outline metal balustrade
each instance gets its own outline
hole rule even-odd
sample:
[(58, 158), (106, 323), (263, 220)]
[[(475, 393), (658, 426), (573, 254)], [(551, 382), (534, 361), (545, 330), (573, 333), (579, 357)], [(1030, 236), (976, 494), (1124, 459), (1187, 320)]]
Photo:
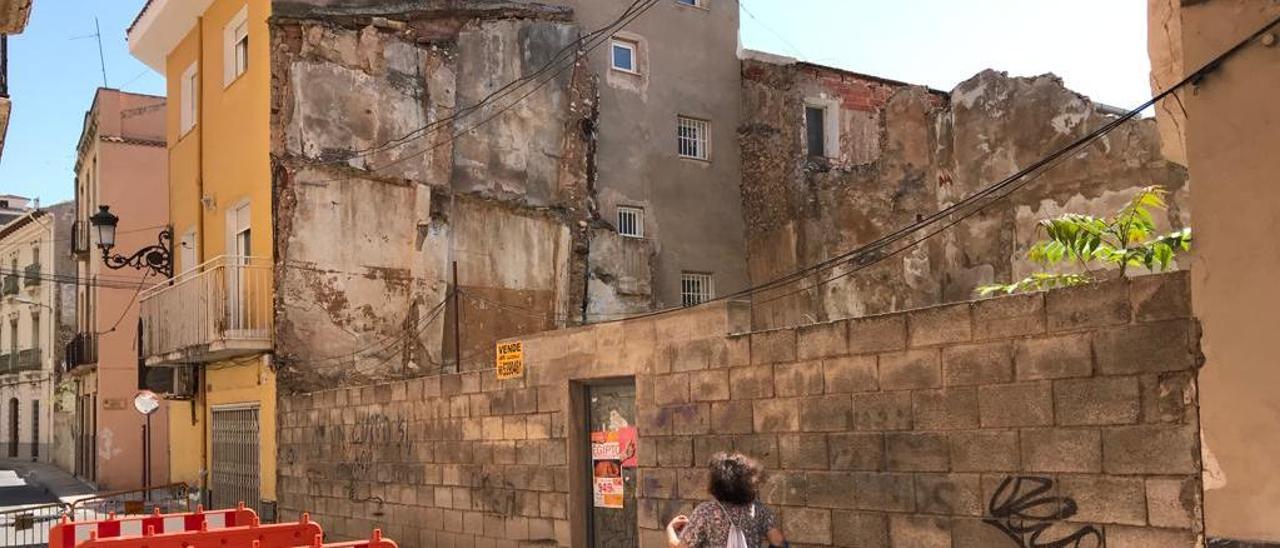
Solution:
[(254, 257), (220, 256), (144, 291), (139, 298), (143, 333), (143, 351), (147, 364), (207, 362), (260, 352), (271, 349), (272, 331), (272, 269), (269, 259)]

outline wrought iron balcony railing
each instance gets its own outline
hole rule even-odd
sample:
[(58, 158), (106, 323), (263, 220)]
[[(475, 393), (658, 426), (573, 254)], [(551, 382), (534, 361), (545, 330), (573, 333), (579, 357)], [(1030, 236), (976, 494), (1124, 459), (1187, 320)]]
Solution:
[(77, 333), (66, 346), (66, 371), (73, 370), (78, 367), (97, 363), (98, 359), (98, 338), (97, 334), (91, 333)]
[(23, 276), (23, 286), (25, 287), (38, 286), (41, 282), (42, 269), (40, 263), (33, 263), (24, 267)]

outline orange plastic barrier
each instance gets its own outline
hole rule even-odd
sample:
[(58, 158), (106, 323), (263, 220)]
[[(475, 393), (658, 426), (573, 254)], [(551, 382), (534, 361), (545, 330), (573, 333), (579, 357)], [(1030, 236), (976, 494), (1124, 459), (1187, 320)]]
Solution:
[[(312, 543), (304, 546), (299, 546), (294, 548), (398, 548), (397, 543), (392, 540), (383, 538), (382, 533), (380, 529), (375, 529), (370, 539), (366, 540), (324, 544), (321, 536), (314, 537)], [(261, 548), (255, 544), (253, 548)]]
[(211, 529), (205, 525), (201, 530), (158, 534), (151, 528), (147, 528), (142, 536), (122, 536), (110, 538), (99, 538), (93, 533), (89, 540), (77, 544), (77, 548), (183, 548), (211, 546), (275, 548), (286, 548), (304, 545), (308, 540), (324, 534), (319, 524), (310, 520), (308, 514), (303, 514), (302, 518), (295, 523), (261, 525), (256, 516), (252, 518), (249, 525)]
[(143, 536), (149, 529), (155, 534), (164, 534), (180, 532), (197, 532), (203, 529), (214, 530), (230, 527), (243, 526), (255, 522), (257, 516), (253, 509), (246, 508), (242, 502), (236, 509), (205, 511), (198, 506), (196, 512), (161, 514), (158, 509), (151, 515), (116, 518), (112, 513), (106, 520), (84, 521), (69, 521), (66, 516), (51, 528), (48, 539), (50, 548), (71, 548), (92, 538), (103, 539), (127, 536)]

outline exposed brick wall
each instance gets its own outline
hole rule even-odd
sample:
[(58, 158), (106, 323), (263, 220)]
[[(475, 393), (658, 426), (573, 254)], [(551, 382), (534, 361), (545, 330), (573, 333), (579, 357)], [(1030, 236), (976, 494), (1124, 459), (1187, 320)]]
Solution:
[[(1041, 535), (1041, 543), (1082, 531), (1104, 535), (1110, 546), (1194, 546), (1202, 518), (1195, 371), (1199, 360), (1198, 331), (1190, 315), (1186, 275), (1179, 273), (745, 335), (723, 336), (743, 321), (736, 309), (709, 307), (653, 319), (552, 332), (525, 339), (527, 377), (503, 383), (481, 372), (282, 397), (280, 483), (282, 512), (308, 510), (333, 534), (360, 537), (379, 524), (403, 546), (570, 545), (574, 524), (570, 432), (570, 381), (635, 375), (640, 437), (639, 512), (642, 546), (661, 546), (664, 521), (706, 497), (703, 464), (714, 451), (737, 450), (757, 457), (769, 471), (762, 498), (778, 511), (794, 546), (1002, 547), (1018, 545), (987, 521), (1017, 485), (1000, 486), (1008, 478), (1026, 477), (1017, 493), (1025, 495), (1042, 480), (1051, 487), (1042, 496), (1071, 498), (1076, 512)], [(1053, 513), (1043, 505), (1026, 513)]]

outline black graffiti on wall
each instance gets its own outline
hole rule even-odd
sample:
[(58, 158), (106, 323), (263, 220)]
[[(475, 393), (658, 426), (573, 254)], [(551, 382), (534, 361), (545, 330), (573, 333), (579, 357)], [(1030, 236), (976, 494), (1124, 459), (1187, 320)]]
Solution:
[(1053, 527), (1077, 514), (1079, 505), (1069, 497), (1051, 495), (1053, 479), (1033, 476), (1009, 476), (1002, 481), (993, 494), (988, 505), (988, 517), (984, 521), (998, 529), (1017, 543), (1020, 548), (1104, 548), (1106, 544), (1104, 531), (1092, 525), (1084, 525), (1064, 536), (1070, 527)]

